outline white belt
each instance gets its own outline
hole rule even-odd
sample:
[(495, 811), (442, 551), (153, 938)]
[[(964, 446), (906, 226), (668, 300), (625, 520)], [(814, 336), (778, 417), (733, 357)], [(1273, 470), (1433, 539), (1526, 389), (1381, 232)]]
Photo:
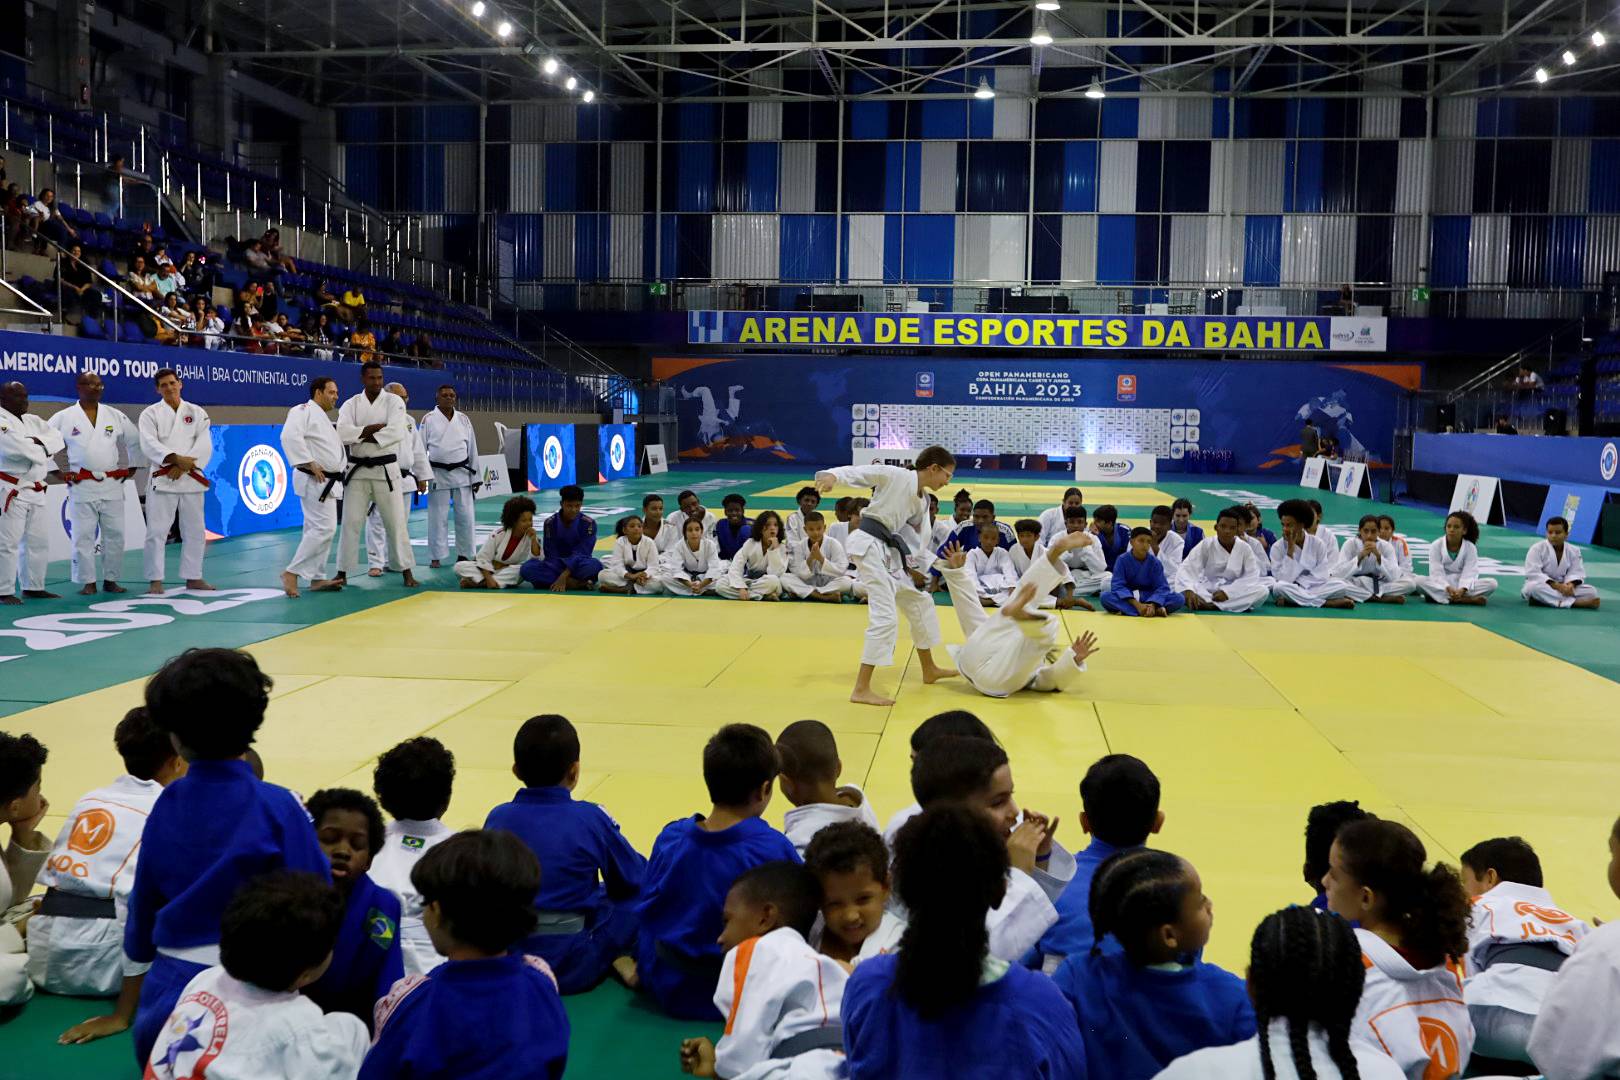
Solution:
[(218, 943), (182, 948), (172, 948), (160, 947), (156, 950), (161, 955), (176, 960), (211, 967), (220, 965), (220, 947)]

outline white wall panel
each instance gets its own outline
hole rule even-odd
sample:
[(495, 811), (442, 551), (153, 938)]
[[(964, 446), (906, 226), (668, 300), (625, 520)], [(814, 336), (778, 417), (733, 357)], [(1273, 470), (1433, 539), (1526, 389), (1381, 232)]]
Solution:
[(1406, 139), (1398, 143), (1396, 188), (1394, 210), (1398, 213), (1422, 213), (1428, 187), (1431, 156), (1428, 145), (1424, 140)]
[(1509, 240), (1509, 218), (1505, 215), (1474, 215), (1471, 227), (1468, 264), (1470, 285), (1499, 285), (1505, 283)]
[(543, 259), (542, 272), (545, 278), (551, 280), (570, 280), (576, 277), (575, 244), (575, 214), (547, 214), (544, 218), (542, 228)]
[(1601, 284), (1604, 272), (1620, 270), (1620, 216), (1604, 215), (1592, 215), (1587, 218), (1586, 248), (1583, 275), (1584, 283), (1590, 285)]
[(477, 209), (478, 193), (478, 147), (476, 143), (447, 143), (444, 148), (444, 210), (448, 213), (475, 213)]
[(1463, 214), (1471, 212), (1473, 205), (1474, 179), (1474, 146), (1474, 140), (1444, 139), (1435, 141), (1434, 184), (1433, 212), (1437, 214)]
[(1230, 140), (1211, 140), (1210, 172), (1207, 204), (1212, 211), (1224, 212), (1228, 204), (1228, 191), (1237, 186), (1229, 174), (1235, 165), (1234, 143)]
[(1206, 256), (1205, 277), (1208, 281), (1222, 283), (1241, 283), (1244, 258), (1245, 219), (1243, 215), (1210, 215), (1205, 218), (1206, 239), (1205, 248)]
[(1586, 213), (1590, 205), (1588, 198), (1591, 144), (1589, 139), (1557, 139), (1553, 143), (1553, 171), (1551, 208), (1554, 213)]
[(958, 145), (956, 141), (931, 140), (920, 143), (920, 212), (953, 212), (957, 210), (958, 175)]
[(991, 280), (1004, 281), (1025, 281), (1027, 274), (1026, 254), (1028, 234), (1026, 217), (1022, 215), (995, 215), (988, 218), (988, 276)]
[(1369, 97), (1361, 99), (1360, 133), (1363, 138), (1380, 139), (1389, 139), (1398, 138), (1400, 131), (1400, 98)]
[(1158, 140), (1170, 138), (1174, 123), (1174, 99), (1167, 97), (1146, 97), (1138, 99), (1138, 137), (1144, 140)]
[(1101, 144), (1099, 174), (1099, 208), (1102, 213), (1132, 213), (1136, 212), (1137, 146), (1136, 141), (1114, 140), (1103, 140)]
[(774, 101), (748, 103), (748, 141), (777, 141), (781, 139), (782, 119), (782, 103)]
[(885, 216), (881, 214), (853, 214), (847, 216), (848, 228), (846, 251), (849, 281), (870, 281), (879, 282), (883, 281)]
[(635, 142), (615, 142), (611, 144), (610, 168), (611, 182), (607, 209), (624, 212), (641, 212), (647, 204), (645, 188), (646, 155), (657, 153), (649, 144)]
[(1475, 138), (1477, 129), (1477, 98), (1473, 96), (1451, 96), (1440, 98), (1437, 103), (1436, 134), (1442, 138)]
[(757, 281), (776, 280), (780, 271), (779, 253), (780, 231), (777, 216), (770, 214), (714, 214), (711, 225), (711, 262), (713, 279), (717, 281)]
[(1240, 140), (1233, 143), (1234, 149), (1242, 148), (1234, 159), (1233, 210), (1254, 214), (1282, 214), (1285, 174), (1286, 141), (1280, 140)]
[(1324, 279), (1320, 269), (1325, 215), (1290, 214), (1283, 217), (1281, 247), (1281, 281), (1287, 283), (1314, 282)]
[(644, 245), (645, 219), (641, 213), (621, 213), (608, 216), (609, 239), (609, 265), (607, 269), (608, 276), (615, 280), (642, 281), (648, 274), (651, 268), (644, 268)]
[(790, 141), (781, 143), (781, 159), (779, 181), (779, 206), (782, 213), (810, 213), (815, 211), (816, 154), (818, 146), (813, 142)]
[(1061, 255), (1060, 272), (1063, 282), (1095, 283), (1096, 278), (1097, 244), (1098, 240), (1097, 217), (1093, 215), (1070, 214), (1062, 216), (1061, 231)]
[(995, 68), (993, 82), (998, 94), (993, 102), (992, 137), (998, 140), (1028, 140), (1030, 131), (1030, 72), (1028, 66), (999, 66)]
[(1420, 268), (1428, 263), (1428, 245), (1422, 229), (1422, 218), (1413, 216), (1397, 216), (1394, 220), (1391, 268), (1392, 280), (1401, 284), (1420, 281)]
[(1174, 108), (1170, 137), (1181, 139), (1210, 139), (1213, 128), (1213, 99), (1205, 97), (1178, 96), (1173, 98)]
[(519, 213), (531, 213), (544, 211), (545, 146), (539, 143), (513, 143), (510, 148), (509, 169), (509, 211)]
[(1208, 248), (1208, 229), (1206, 215), (1173, 215), (1170, 222), (1170, 236), (1168, 259), (1168, 279), (1173, 282), (1196, 282), (1204, 280), (1207, 268)]

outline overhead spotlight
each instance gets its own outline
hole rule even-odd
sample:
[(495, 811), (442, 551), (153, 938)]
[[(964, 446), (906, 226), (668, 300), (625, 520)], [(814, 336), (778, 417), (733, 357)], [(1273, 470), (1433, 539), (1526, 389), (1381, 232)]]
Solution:
[(1561, 59), (1565, 66), (1573, 66), (1576, 62), (1576, 56), (1571, 50), (1565, 50), (1561, 55)]
[(1037, 14), (1033, 31), (1029, 39), (1031, 44), (1037, 46), (1046, 46), (1052, 44), (1053, 39), (1047, 27), (1045, 18), (1043, 14)]
[(503, 21), (498, 24), (496, 30), (497, 36), (504, 39), (511, 36), (513, 29), (512, 24), (508, 21)]
[(539, 46), (533, 42), (526, 42), (522, 47), (522, 55), (527, 56), (532, 56), (539, 50)]
[(555, 57), (548, 57), (544, 62), (542, 66), (543, 73), (549, 76), (556, 74), (559, 68), (559, 63)]
[(1535, 80), (1538, 84), (1543, 84), (1548, 81), (1549, 75), (1546, 69), (1542, 67), (1535, 68), (1534, 76)]
[(1092, 100), (1103, 100), (1106, 96), (1105, 91), (1100, 83), (1097, 79), (1092, 79), (1084, 92), (1085, 97)]
[(594, 91), (588, 89), (583, 92), (582, 99), (587, 105), (595, 100), (595, 96)]
[(1037, 10), (1050, 12), (1060, 10), (1060, 5), (1057, 0), (1036, 0), (1035, 6)]
[(569, 76), (565, 83), (565, 88), (569, 91), (575, 90), (578, 84), (577, 78), (573, 76)]
[(974, 97), (979, 100), (992, 100), (995, 96), (995, 92), (990, 85), (986, 76), (982, 76), (974, 93)]
[(482, 18), (487, 9), (484, 0), (475, 0), (470, 9), (471, 13), (474, 18)]
[(1606, 43), (1606, 37), (1601, 30), (1595, 30), (1591, 36), (1591, 44), (1595, 47), (1602, 48)]

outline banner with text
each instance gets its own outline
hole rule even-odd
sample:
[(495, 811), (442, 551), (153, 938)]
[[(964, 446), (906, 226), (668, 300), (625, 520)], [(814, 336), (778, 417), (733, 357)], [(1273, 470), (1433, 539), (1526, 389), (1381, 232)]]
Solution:
[(211, 485), (205, 495), (205, 521), (208, 531), (218, 536), (232, 536), (275, 529), (301, 527), (303, 521), (301, 500), (292, 492), (291, 469), (280, 446), (280, 425), (218, 425), (210, 428), (214, 454), (203, 470)]
[(927, 348), (981, 348), (1133, 350), (1174, 349), (1267, 352), (1281, 351), (1382, 353), (1387, 348), (1387, 320), (1382, 317), (1319, 316), (1193, 316), (921, 313), (814, 314), (785, 312), (689, 311), (689, 343), (709, 345), (912, 346)]

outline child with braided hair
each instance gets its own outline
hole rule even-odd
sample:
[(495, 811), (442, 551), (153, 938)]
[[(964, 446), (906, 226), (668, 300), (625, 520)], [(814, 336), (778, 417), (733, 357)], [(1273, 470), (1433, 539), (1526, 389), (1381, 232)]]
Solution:
[(1358, 924), (1356, 932), (1364, 957), (1365, 985), (1350, 1037), (1382, 1050), (1396, 1062), (1410, 1080), (1440, 1080), (1461, 1075), (1474, 1047), (1475, 1033), (1464, 997), (1462, 961), (1468, 951), (1469, 899), (1457, 871), (1440, 863), (1427, 868), (1425, 846), (1411, 830), (1395, 821), (1372, 819), (1345, 824), (1336, 834), (1323, 883), (1330, 911)]
[[(1212, 907), (1196, 870), (1179, 856), (1148, 848), (1118, 852), (1099, 867), (1091, 883), (1090, 908), (1095, 944), (1089, 952), (1068, 956), (1052, 977), (1075, 1012), (1092, 1075), (1117, 1080), (1149, 1080), (1175, 1059), (1199, 1049), (1238, 1042), (1256, 1035), (1255, 1013), (1240, 978), (1199, 958), (1213, 927)], [(1106, 954), (1100, 944), (1111, 934), (1124, 951)]]
[(1387, 1054), (1348, 1037), (1364, 985), (1364, 966), (1355, 933), (1344, 919), (1306, 907), (1288, 907), (1265, 918), (1253, 935), (1247, 983), (1260, 1034), (1248, 1041), (1222, 1047), (1208, 1047), (1178, 1059), (1159, 1074), (1157, 1080), (1403, 1080), (1404, 1075)]

